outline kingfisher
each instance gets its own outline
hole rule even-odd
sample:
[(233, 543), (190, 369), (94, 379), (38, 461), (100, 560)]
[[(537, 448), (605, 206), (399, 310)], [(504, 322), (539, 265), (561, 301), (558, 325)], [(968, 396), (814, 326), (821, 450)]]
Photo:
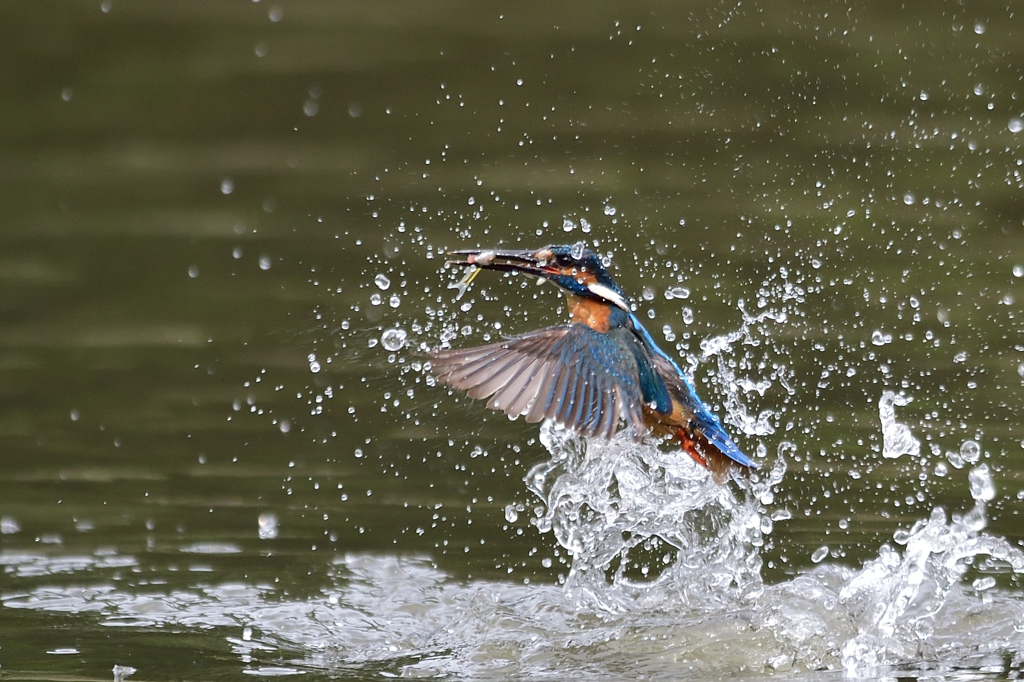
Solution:
[(456, 349), (437, 349), (429, 352), (431, 368), (437, 379), (478, 399), (487, 399), (487, 407), (533, 423), (548, 419), (583, 436), (610, 439), (623, 423), (635, 440), (642, 441), (647, 434), (678, 439), (681, 449), (721, 481), (731, 473), (747, 474), (759, 466), (737, 447), (709, 407), (703, 402), (678, 364), (657, 345), (635, 314), (626, 293), (611, 277), (600, 256), (578, 243), (574, 245), (550, 245), (537, 250), (460, 250), (450, 252), (451, 264), (473, 266), (459, 284), (464, 289), (482, 269), (530, 275), (555, 284), (567, 295), (570, 322), (537, 330), (484, 346)]

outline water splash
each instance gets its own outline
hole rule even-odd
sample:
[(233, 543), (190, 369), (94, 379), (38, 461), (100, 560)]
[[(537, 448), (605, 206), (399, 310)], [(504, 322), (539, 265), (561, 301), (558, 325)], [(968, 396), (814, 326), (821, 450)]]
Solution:
[[(751, 481), (741, 500), (727, 487), (716, 487), (694, 463), (651, 446), (613, 441), (602, 448), (546, 427), (551, 460), (532, 470), (529, 482), (552, 504), (535, 521), (574, 552), (573, 574), (564, 587), (493, 580), (463, 581), (443, 573), (428, 557), (340, 554), (327, 569), (322, 594), (300, 599), (267, 585), (206, 584), (190, 589), (140, 589), (103, 579), (95, 572), (139, 565), (131, 556), (83, 557), (79, 566), (45, 553), (0, 554), (0, 563), (11, 580), (70, 572), (80, 573), (88, 586), (63, 588), (52, 584), (10, 591), (1, 597), (3, 608), (87, 614), (104, 625), (145, 629), (220, 628), (243, 669), (257, 674), (266, 668), (393, 677), (548, 678), (585, 680), (750, 678), (783, 673), (791, 680), (818, 680), (827, 669), (856, 679), (918, 678), (967, 667), (1010, 677), (1024, 669), (1024, 597), (996, 587), (990, 577), (966, 582), (967, 571), (977, 567), (1024, 573), (1024, 554), (1004, 540), (984, 534), (986, 502), (996, 493), (989, 469), (982, 465), (971, 472), (972, 510), (948, 519), (941, 507), (895, 538), (859, 570), (826, 562), (779, 584), (764, 585), (758, 571), (759, 505), (782, 478), (786, 467), (778, 464), (762, 481)], [(643, 564), (640, 536), (664, 538), (659, 550), (677, 557), (656, 575), (641, 579), (622, 564)]]
[(913, 434), (909, 427), (896, 421), (895, 406), (905, 406), (911, 402), (912, 398), (899, 395), (891, 391), (884, 391), (879, 401), (879, 415), (882, 427), (883, 443), (882, 457), (894, 459), (906, 454), (915, 457), (919, 455), (921, 450), (921, 443)]
[[(605, 679), (699, 679), (780, 675), (793, 680), (821, 679), (822, 670), (858, 679), (921, 678), (970, 667), (1009, 677), (1024, 671), (1024, 596), (997, 586), (996, 574), (1024, 575), (1024, 554), (1004, 539), (986, 534), (986, 504), (998, 496), (991, 469), (984, 463), (967, 472), (973, 508), (950, 516), (941, 506), (894, 538), (859, 569), (829, 562), (827, 546), (814, 552), (815, 566), (772, 586), (762, 580), (760, 549), (776, 515), (771, 512), (792, 446), (781, 447), (773, 467), (726, 486), (716, 485), (704, 470), (675, 451), (622, 439), (587, 441), (546, 423), (540, 434), (550, 457), (530, 471), (525, 482), (543, 504), (533, 522), (572, 554), (572, 568), (564, 586), (494, 580), (464, 581), (445, 574), (427, 557), (348, 554), (336, 556), (327, 569), (322, 594), (299, 598), (273, 586), (205, 582), (190, 588), (138, 587), (101, 576), (140, 564), (132, 555), (64, 557), (41, 552), (0, 552), (0, 566), (13, 585), (0, 599), (3, 608), (89, 614), (103, 625), (143, 629), (220, 628), (246, 672), (326, 670), (331, 674), (412, 677)], [(39, 577), (78, 574), (86, 586), (37, 585)], [(35, 581), (24, 589), (14, 581)]]
[[(653, 444), (636, 445), (624, 434), (610, 441), (582, 439), (548, 421), (541, 427), (541, 440), (552, 458), (534, 467), (526, 477), (527, 487), (545, 503), (533, 522), (541, 532), (552, 532), (559, 544), (572, 555), (572, 566), (565, 587), (567, 597), (579, 608), (615, 613), (682, 608), (706, 610), (749, 602), (762, 591), (760, 548), (764, 522), (756, 507), (756, 494), (739, 501), (730, 487), (717, 485), (708, 473), (674, 450), (665, 453)], [(773, 471), (764, 489), (779, 482), (784, 467)]]
[[(857, 626), (857, 633), (843, 644), (840, 652), (845, 670), (864, 675), (881, 665), (982, 651), (1017, 650), (1024, 644), (1018, 624), (1024, 604), (1003, 594), (998, 605), (990, 598), (980, 597), (961, 580), (977, 558), (986, 555), (990, 564), (1002, 564), (1016, 574), (1024, 574), (1024, 554), (1005, 540), (980, 533), (986, 524), (985, 503), (994, 497), (994, 488), (988, 468), (984, 464), (970, 472), (974, 508), (962, 516), (954, 514), (948, 522), (943, 508), (935, 507), (927, 520), (919, 520), (910, 530), (894, 533), (894, 542), (905, 547), (902, 554), (890, 545), (883, 545), (878, 558), (867, 563), (861, 571), (848, 573), (836, 593), (839, 603)], [(987, 613), (984, 624), (972, 622), (975, 611), (983, 606)], [(841, 575), (833, 566), (830, 573)]]

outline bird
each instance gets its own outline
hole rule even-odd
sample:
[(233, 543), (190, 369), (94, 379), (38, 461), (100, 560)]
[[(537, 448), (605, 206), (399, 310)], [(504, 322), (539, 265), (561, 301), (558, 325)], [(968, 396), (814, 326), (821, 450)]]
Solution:
[(551, 245), (535, 250), (478, 249), (449, 251), (451, 265), (471, 266), (458, 286), (463, 290), (482, 269), (528, 275), (555, 284), (568, 298), (569, 323), (546, 327), (486, 345), (464, 348), (439, 348), (428, 351), (429, 366), (436, 379), (477, 399), (487, 400), (487, 407), (533, 423), (548, 419), (585, 437), (613, 438), (623, 423), (634, 440), (642, 442), (647, 435), (677, 439), (683, 452), (711, 472), (719, 483), (731, 474), (746, 475), (759, 465), (739, 449), (675, 361), (665, 353), (638, 319), (624, 290), (615, 282), (599, 255), (579, 243), (572, 245)]

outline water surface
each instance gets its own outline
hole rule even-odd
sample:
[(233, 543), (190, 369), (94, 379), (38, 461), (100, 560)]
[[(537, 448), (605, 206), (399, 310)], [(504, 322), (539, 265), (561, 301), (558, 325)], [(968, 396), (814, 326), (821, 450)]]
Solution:
[[(1024, 296), (1023, 21), (1012, 4), (692, 4), (490, 4), (148, 3), (114, 1), (6, 6), (0, 89), (0, 436), (0, 672), (15, 679), (110, 679), (114, 665), (137, 668), (137, 679), (299, 674), (314, 678), (574, 676), (587, 679), (883, 676), (994, 679), (1019, 675), (1023, 605), (1019, 582), (1024, 344), (1018, 303)], [(562, 321), (558, 295), (516, 279), (481, 275), (460, 301), (447, 286), (463, 274), (443, 266), (446, 248), (581, 241), (612, 257), (613, 271), (664, 348), (676, 353), (742, 447), (765, 462), (760, 480), (718, 489), (666, 449), (568, 441), (431, 386), (415, 350), (442, 342), (467, 345)]]

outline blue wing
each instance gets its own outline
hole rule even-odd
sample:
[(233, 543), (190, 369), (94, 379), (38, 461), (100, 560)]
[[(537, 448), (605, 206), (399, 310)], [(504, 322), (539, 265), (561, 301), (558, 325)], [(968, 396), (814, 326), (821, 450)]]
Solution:
[(639, 384), (638, 366), (633, 353), (613, 336), (597, 332), (585, 325), (573, 323), (565, 326), (549, 327), (489, 345), (464, 349), (434, 351), (430, 353), (432, 369), (439, 380), (464, 391), (472, 398), (488, 400), (487, 406), (513, 417), (524, 415), (528, 423), (549, 419), (584, 435), (609, 438), (616, 432), (620, 419), (625, 421), (636, 438), (641, 438), (646, 431), (643, 420), (643, 398)]

